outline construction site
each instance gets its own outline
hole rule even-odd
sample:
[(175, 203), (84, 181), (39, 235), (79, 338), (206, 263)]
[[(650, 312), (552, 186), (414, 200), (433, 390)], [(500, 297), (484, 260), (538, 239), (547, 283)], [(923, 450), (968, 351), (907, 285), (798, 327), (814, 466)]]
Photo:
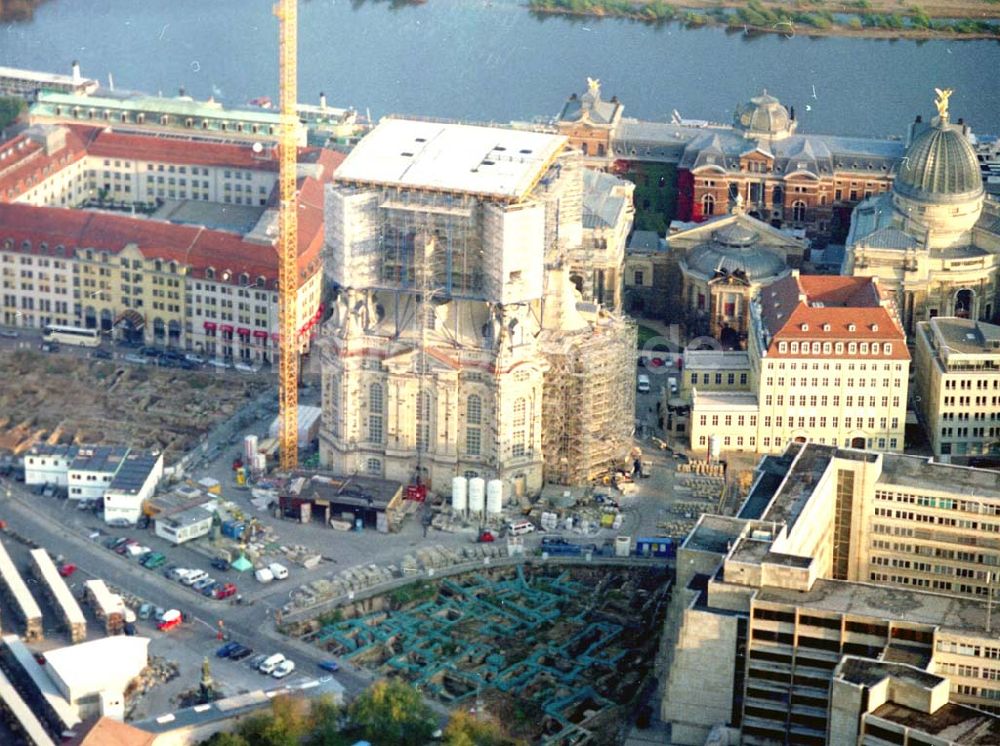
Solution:
[(204, 434), (269, 385), (262, 377), (224, 375), (86, 358), (62, 353), (42, 353), (26, 350), (0, 351), (0, 378), (5, 382), (0, 393), (0, 451), (21, 454), (36, 443), (59, 444), (125, 444), (138, 449), (156, 449), (163, 452), (166, 463), (174, 462), (197, 445)]
[(442, 703), (484, 709), (504, 724), (513, 737), (555, 744), (606, 744), (619, 742), (626, 715), (642, 694), (653, 665), (670, 584), (663, 568), (583, 567), (520, 565), (447, 578), (436, 583), (420, 581), (339, 610), (341, 620), (314, 626), (307, 638), (335, 655), (384, 676), (400, 676)]
[(583, 242), (582, 167), (562, 136), (506, 128), (388, 119), (367, 136), (338, 169), (335, 184), (327, 191), (328, 271), (340, 292), (322, 344), (324, 416), (320, 447), (322, 465), (339, 474), (361, 473), (445, 491), (454, 476), (493, 478), (503, 481), (505, 502), (539, 493), (544, 483), (582, 484), (606, 468), (623, 465), (630, 449), (634, 417), (634, 326), (614, 309), (585, 301), (568, 277), (569, 254)]

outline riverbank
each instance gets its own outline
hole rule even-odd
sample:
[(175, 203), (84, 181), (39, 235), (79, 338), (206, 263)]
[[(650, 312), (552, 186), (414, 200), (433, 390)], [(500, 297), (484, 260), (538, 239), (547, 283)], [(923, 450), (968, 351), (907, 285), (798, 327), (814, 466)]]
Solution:
[(589, 17), (623, 18), (654, 25), (676, 22), (689, 27), (717, 26), (748, 34), (770, 33), (788, 36), (837, 36), (882, 39), (950, 39), (967, 40), (1000, 39), (1000, 3), (995, 0), (938, 0), (932, 7), (900, 6), (901, 0), (858, 0), (828, 5), (821, 0), (800, 0), (791, 11), (787, 4), (770, 0), (752, 0), (748, 3), (731, 0), (687, 0), (675, 5), (662, 0), (528, 0), (527, 7), (538, 16), (559, 15), (584, 18)]

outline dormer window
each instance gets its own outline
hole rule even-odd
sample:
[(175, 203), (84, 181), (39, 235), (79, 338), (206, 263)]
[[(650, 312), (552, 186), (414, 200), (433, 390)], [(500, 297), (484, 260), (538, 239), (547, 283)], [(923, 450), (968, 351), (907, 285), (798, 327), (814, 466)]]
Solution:
[(892, 347), (891, 343), (884, 343), (883, 347), (883, 351), (885, 355), (890, 355), (892, 352)]
[(877, 323), (873, 323), (871, 326), (871, 331), (876, 332), (879, 330), (878, 325)]
[(809, 326), (807, 323), (803, 323), (800, 327), (801, 331), (805, 332), (809, 331)]
[(879, 354), (880, 350), (880, 343), (876, 342), (871, 344), (871, 350), (872, 354)]
[(853, 342), (851, 342), (848, 346), (848, 353), (852, 355), (856, 354), (857, 352), (857, 344)]
[[(788, 351), (788, 343), (781, 341), (783, 342), (779, 342), (778, 349), (780, 353), (784, 353)], [(797, 343), (792, 342), (792, 350), (794, 353), (797, 349)]]
[(842, 354), (844, 351), (844, 344), (841, 342), (837, 342), (835, 345), (835, 353), (838, 354)]
[[(799, 348), (799, 346), (798, 342), (791, 342), (790, 347), (792, 353), (797, 353)], [(782, 348), (784, 345), (784, 343), (782, 343)], [(784, 351), (783, 349), (780, 351)]]
[(824, 323), (822, 326), (822, 330), (825, 332), (829, 332), (831, 329), (831, 327), (829, 323)]
[(850, 325), (849, 323), (847, 328), (849, 332), (855, 332), (856, 328), (855, 324), (851, 323)]
[(863, 354), (868, 354), (868, 343), (864, 342), (863, 341), (860, 345), (860, 353)]
[(205, 275), (206, 279), (214, 279), (215, 275), (215, 269), (210, 267), (205, 270)]

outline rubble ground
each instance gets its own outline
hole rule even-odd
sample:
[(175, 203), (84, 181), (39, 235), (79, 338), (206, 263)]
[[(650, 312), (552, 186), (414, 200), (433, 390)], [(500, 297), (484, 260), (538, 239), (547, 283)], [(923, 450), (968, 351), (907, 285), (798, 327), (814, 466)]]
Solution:
[(212, 426), (234, 412), (242, 403), (268, 385), (268, 377), (138, 366), (116, 361), (100, 360), (62, 354), (47, 354), (26, 350), (0, 352), (0, 379), (5, 382), (0, 392), (0, 449), (21, 453), (36, 442), (90, 444), (124, 444), (137, 448), (161, 449), (168, 464), (192, 449)]

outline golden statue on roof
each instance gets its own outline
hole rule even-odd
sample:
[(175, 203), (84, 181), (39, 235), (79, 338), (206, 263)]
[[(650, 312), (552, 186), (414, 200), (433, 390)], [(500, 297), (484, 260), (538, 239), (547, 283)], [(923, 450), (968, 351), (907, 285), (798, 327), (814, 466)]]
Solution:
[(600, 93), (600, 80), (598, 79), (587, 77), (588, 93), (594, 97), (599, 99)]
[(943, 89), (935, 88), (935, 92), (937, 95), (937, 99), (935, 100), (935, 104), (938, 110), (939, 117), (944, 121), (948, 119), (948, 104), (950, 96), (953, 94), (953, 89), (947, 88)]

